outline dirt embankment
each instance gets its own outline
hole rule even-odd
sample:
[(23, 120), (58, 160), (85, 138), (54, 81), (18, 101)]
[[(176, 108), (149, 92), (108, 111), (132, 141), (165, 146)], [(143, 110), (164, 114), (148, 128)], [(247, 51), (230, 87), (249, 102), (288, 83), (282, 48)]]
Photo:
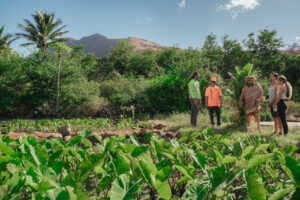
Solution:
[[(140, 140), (138, 141), (143, 141), (143, 140), (147, 133), (155, 133), (163, 137), (173, 138), (174, 137), (180, 137), (182, 133), (172, 130), (172, 127), (168, 127), (162, 124), (157, 124), (153, 126), (153, 129), (147, 129), (143, 128), (137, 129), (115, 130), (96, 132), (96, 134), (100, 136), (101, 139), (112, 136), (117, 135), (123, 134), (125, 135), (134, 134)], [(70, 139), (70, 138), (79, 134), (78, 132), (73, 132), (70, 130), (68, 134), (62, 133), (45, 133), (41, 132), (27, 133), (23, 132), (19, 133), (12, 132), (7, 134), (0, 134), (0, 137), (4, 136), (8, 136), (12, 139), (17, 139), (21, 137), (22, 136), (32, 136), (36, 138), (39, 142), (40, 140), (54, 138), (63, 139), (66, 141)], [(92, 142), (96, 142), (96, 139), (92, 136), (88, 137)]]

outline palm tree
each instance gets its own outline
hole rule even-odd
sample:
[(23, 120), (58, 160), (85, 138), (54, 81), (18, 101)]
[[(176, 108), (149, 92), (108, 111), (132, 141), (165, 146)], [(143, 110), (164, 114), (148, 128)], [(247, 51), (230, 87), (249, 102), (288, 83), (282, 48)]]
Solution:
[(2, 56), (3, 50), (11, 44), (14, 40), (18, 39), (18, 37), (14, 38), (11, 38), (14, 36), (11, 34), (7, 34), (2, 36), (3, 32), (5, 26), (3, 25), (0, 29), (0, 57)]
[(30, 42), (26, 43), (20, 45), (23, 46), (35, 45), (43, 52), (50, 47), (51, 44), (57, 43), (61, 43), (69, 41), (69, 38), (66, 38), (60, 37), (69, 31), (63, 31), (63, 29), (67, 26), (65, 25), (59, 27), (63, 22), (59, 19), (55, 20), (55, 13), (47, 13), (43, 11), (37, 11), (36, 13), (32, 15), (33, 19), (34, 19), (34, 23), (33, 23), (27, 19), (24, 19), (25, 24), (18, 24), (19, 28), (25, 32), (23, 33), (17, 33), (16, 35), (24, 38), (28, 40)]
[(0, 49), (4, 47), (4, 45), (5, 45), (9, 46), (13, 41), (17, 39), (17, 37), (12, 39), (13, 35), (11, 34), (7, 34), (2, 36), (3, 32), (5, 26), (3, 25), (0, 29)]

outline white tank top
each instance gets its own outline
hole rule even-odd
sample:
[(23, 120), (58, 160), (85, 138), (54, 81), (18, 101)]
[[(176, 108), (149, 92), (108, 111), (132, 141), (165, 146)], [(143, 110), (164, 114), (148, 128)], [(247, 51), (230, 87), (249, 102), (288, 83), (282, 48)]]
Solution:
[(271, 103), (275, 97), (276, 95), (275, 96), (275, 91), (276, 83), (272, 85), (269, 89), (269, 103)]
[[(284, 90), (282, 94), (281, 99), (286, 99), (286, 96), (287, 90), (286, 86), (281, 86), (281, 88), (279, 88)], [(280, 90), (278, 90), (277, 93), (278, 95), (280, 92)]]

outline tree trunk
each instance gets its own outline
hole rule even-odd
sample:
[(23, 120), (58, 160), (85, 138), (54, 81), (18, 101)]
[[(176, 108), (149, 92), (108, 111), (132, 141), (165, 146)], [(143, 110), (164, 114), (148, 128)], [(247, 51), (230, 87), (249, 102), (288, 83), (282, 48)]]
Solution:
[(58, 56), (59, 61), (58, 63), (58, 67), (57, 82), (57, 92), (56, 103), (56, 107), (55, 111), (56, 117), (59, 117), (59, 97), (60, 93), (59, 95), (60, 80), (60, 74), (61, 66), (62, 56), (60, 53)]

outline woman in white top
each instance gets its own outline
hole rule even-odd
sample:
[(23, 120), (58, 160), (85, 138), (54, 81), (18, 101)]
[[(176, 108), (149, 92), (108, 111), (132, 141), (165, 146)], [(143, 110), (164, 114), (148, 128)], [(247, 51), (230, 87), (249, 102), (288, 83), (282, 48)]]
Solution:
[(273, 106), (277, 106), (277, 111), (279, 118), (280, 116), (280, 121), (281, 123), (279, 124), (280, 130), (281, 132), (283, 127), (283, 129), (285, 137), (288, 133), (288, 125), (286, 119), (286, 111), (287, 107), (285, 101), (285, 99), (289, 99), (292, 95), (292, 90), (290, 85), (287, 81), (286, 77), (284, 76), (280, 76), (277, 81), (278, 88), (277, 86), (275, 90), (276, 91), (276, 95), (274, 100), (272, 103)]
[(273, 117), (274, 123), (274, 127), (275, 129), (273, 133), (276, 134), (278, 133), (279, 129), (280, 119), (277, 112), (277, 105), (275, 110), (274, 108), (275, 107), (271, 105), (272, 102), (275, 98), (275, 90), (277, 83), (278, 74), (274, 72), (273, 71), (270, 75), (270, 79), (272, 83), (272, 84), (269, 89), (269, 99), (268, 108), (270, 109), (272, 117)]

